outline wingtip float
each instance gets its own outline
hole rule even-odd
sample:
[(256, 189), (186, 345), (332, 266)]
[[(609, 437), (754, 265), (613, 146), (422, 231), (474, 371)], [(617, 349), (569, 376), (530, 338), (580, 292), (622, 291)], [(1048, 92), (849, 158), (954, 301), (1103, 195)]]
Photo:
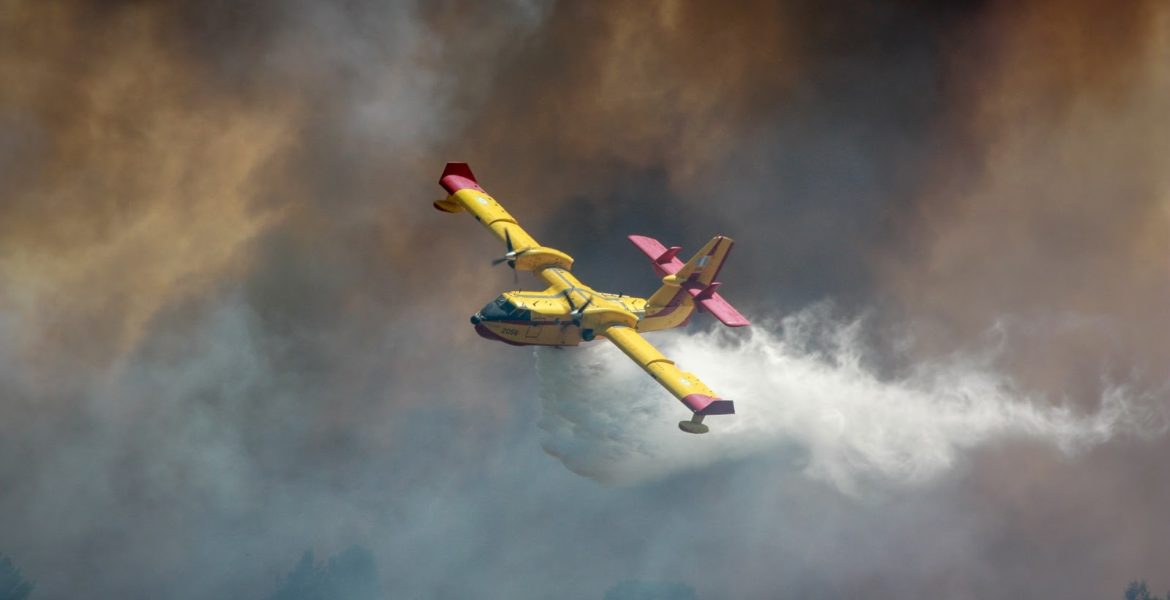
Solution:
[(482, 188), (467, 163), (448, 163), (438, 182), (450, 195), (434, 202), (435, 209), (447, 213), (469, 212), (505, 244), (505, 253), (492, 264), (507, 264), (515, 270), (532, 272), (549, 284), (543, 291), (507, 291), (470, 318), (479, 336), (512, 345), (574, 346), (598, 338), (607, 338), (692, 411), (692, 417), (679, 423), (680, 430), (690, 433), (706, 433), (709, 427), (702, 422), (706, 416), (735, 414), (733, 401), (721, 399), (695, 375), (681, 370), (639, 334), (684, 325), (696, 310), (704, 310), (729, 327), (749, 326), (749, 321), (718, 293), (719, 282), (715, 280), (734, 243), (730, 237), (716, 236), (685, 263), (677, 257), (680, 247), (667, 247), (650, 237), (631, 235), (628, 239), (647, 256), (662, 281), (661, 287), (647, 299), (596, 291), (579, 281), (570, 271), (574, 260), (564, 252), (538, 244), (496, 200)]

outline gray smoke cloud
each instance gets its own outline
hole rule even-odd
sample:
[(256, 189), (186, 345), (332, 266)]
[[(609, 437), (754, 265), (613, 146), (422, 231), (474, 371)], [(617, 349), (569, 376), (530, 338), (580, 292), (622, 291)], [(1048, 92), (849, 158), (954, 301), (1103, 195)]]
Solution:
[[(408, 2), (46, 2), (0, 1), (0, 91), (0, 548), (36, 585), (35, 597), (265, 598), (308, 550), (331, 557), (356, 544), (370, 550), (387, 597), (599, 598), (625, 581), (659, 582), (704, 598), (1112, 596), (1134, 577), (1164, 588), (1170, 483), (1160, 476), (1165, 454), (1167, 280), (1165, 8), (1157, 2), (873, 3), (745, 2), (732, 7), (704, 3)], [(622, 235), (639, 232), (688, 247), (723, 232), (740, 244), (723, 274), (729, 299), (762, 326), (744, 337), (697, 331), (656, 336), (655, 342), (742, 407), (702, 439), (676, 432), (678, 406), (608, 347), (532, 354), (477, 339), (465, 318), (512, 281), (485, 264), (500, 248), (471, 221), (434, 212), (435, 178), (446, 160), (469, 160), (484, 183), (541, 241), (573, 254), (580, 277), (601, 289), (646, 294), (656, 286)], [(867, 325), (799, 311), (827, 297)]]

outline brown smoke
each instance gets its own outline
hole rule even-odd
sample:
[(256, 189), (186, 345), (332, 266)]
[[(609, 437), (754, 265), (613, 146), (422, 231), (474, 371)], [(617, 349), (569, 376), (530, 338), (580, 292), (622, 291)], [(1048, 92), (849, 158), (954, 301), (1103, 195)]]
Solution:
[(571, 580), (593, 598), (643, 565), (658, 575), (707, 564), (699, 596), (753, 597), (845, 595), (1035, 597), (1119, 592), (1127, 577), (1154, 576), (1166, 558), (1164, 440), (1116, 439), (1073, 461), (1049, 449), (1009, 443), (957, 458), (956, 478), (885, 504), (858, 506), (791, 474), (790, 456), (762, 456), (643, 487), (599, 490), (539, 454), (530, 354), (478, 341), (465, 317), (512, 282), (509, 272), (486, 266), (501, 249), (469, 219), (431, 210), (443, 161), (464, 160), (537, 238), (575, 254), (583, 277), (603, 288), (627, 273), (636, 293), (656, 284), (621, 234), (644, 231), (689, 246), (719, 232), (740, 241), (725, 275), (727, 296), (760, 323), (827, 296), (872, 313), (897, 337), (909, 322), (921, 359), (1002, 341), (1002, 365), (1034, 396), (1091, 411), (1109, 386), (1124, 386), (1135, 410), (1163, 406), (1170, 353), (1170, 116), (1170, 11), (1160, 2), (705, 2), (418, 2), (0, 2), (0, 481), (0, 540), (49, 596), (158, 597), (177, 589), (212, 597), (261, 597), (298, 551), (326, 540), (373, 545), (393, 592), (402, 597), (557, 594)]
[(1017, 375), (1044, 392), (1097, 394), (1104, 378), (1115, 385), (1134, 377), (1149, 385), (1164, 384), (1164, 367), (1170, 360), (1170, 188), (1170, 72), (1170, 12), (1164, 3), (1039, 2), (1021, 6), (1009, 2), (991, 11), (953, 53), (955, 109), (947, 119), (970, 143), (962, 153), (941, 157), (938, 166), (925, 165), (912, 254), (887, 271), (889, 288), (912, 314), (938, 327), (925, 340), (933, 352), (974, 338), (1000, 321), (1016, 346), (1008, 361)]
[[(665, 168), (673, 185), (682, 186), (702, 177), (702, 170), (727, 153), (758, 111), (788, 90), (798, 72), (794, 8), (770, 2), (753, 2), (731, 11), (704, 3), (670, 1), (657, 3), (603, 2), (555, 6), (538, 30), (504, 45), (504, 62), (468, 67), (478, 57), (458, 54), (458, 45), (447, 58), (446, 67), (470, 75), (486, 66), (489, 74), (459, 93), (459, 102), (473, 108), (475, 115), (454, 152), (470, 158), (485, 173), (506, 173), (504, 180), (520, 191), (512, 202), (526, 215), (541, 210), (541, 204), (530, 204), (542, 193), (578, 194), (598, 187), (590, 181), (617, 168)], [(439, 31), (455, 38), (483, 24), (478, 14), (453, 11), (430, 15)]]
[(287, 102), (258, 106), (208, 87), (200, 66), (174, 50), (164, 12), (149, 4), (126, 5), (110, 11), (71, 9), (67, 4), (11, 3), (0, 31), (0, 77), (15, 84), (0, 88), (0, 110), (8, 133), (2, 164), (6, 186), (0, 210), (0, 280), (3, 284), (2, 304), (18, 313), (37, 338), (18, 341), (40, 362), (108, 361), (135, 344), (146, 322), (161, 308), (210, 285), (245, 264), (240, 249), (278, 215), (274, 212), (254, 210), (255, 181), (263, 167), (291, 143), (286, 124), (294, 109)]

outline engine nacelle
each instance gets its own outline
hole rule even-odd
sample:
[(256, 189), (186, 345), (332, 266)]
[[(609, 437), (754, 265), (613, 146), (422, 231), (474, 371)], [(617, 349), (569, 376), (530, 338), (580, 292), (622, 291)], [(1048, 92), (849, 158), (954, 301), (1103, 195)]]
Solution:
[(587, 308), (580, 319), (580, 325), (583, 330), (588, 329), (597, 332), (601, 332), (611, 326), (624, 326), (635, 330), (638, 320), (637, 316), (625, 310), (605, 307)]
[(540, 246), (523, 250), (515, 259), (515, 269), (522, 271), (534, 271), (539, 269), (552, 267), (571, 270), (573, 258), (561, 251), (547, 247)]

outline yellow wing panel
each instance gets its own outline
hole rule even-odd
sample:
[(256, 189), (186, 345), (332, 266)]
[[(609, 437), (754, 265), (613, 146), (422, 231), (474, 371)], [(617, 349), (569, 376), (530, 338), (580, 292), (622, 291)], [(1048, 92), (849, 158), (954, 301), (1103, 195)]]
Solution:
[(733, 412), (732, 402), (718, 399), (715, 393), (693, 374), (681, 370), (632, 328), (623, 326), (611, 326), (604, 331), (603, 335), (613, 343), (680, 401), (697, 414), (729, 414)]
[(434, 203), (437, 209), (444, 212), (459, 212), (465, 210), (470, 213), (484, 226), (506, 245), (511, 265), (516, 269), (530, 271), (554, 266), (568, 270), (572, 264), (572, 258), (560, 251), (542, 246), (520, 226), (512, 215), (479, 185), (469, 167), (464, 163), (448, 163), (438, 183), (450, 194), (448, 198)]
[[(450, 186), (455, 188), (448, 200), (453, 201), (475, 217), (483, 225), (503, 242), (510, 241), (513, 248), (534, 248), (539, 246), (538, 242), (520, 226), (512, 215), (490, 195), (476, 184), (475, 187), (455, 187), (457, 184)], [(448, 184), (453, 177), (444, 177), (444, 188)]]

